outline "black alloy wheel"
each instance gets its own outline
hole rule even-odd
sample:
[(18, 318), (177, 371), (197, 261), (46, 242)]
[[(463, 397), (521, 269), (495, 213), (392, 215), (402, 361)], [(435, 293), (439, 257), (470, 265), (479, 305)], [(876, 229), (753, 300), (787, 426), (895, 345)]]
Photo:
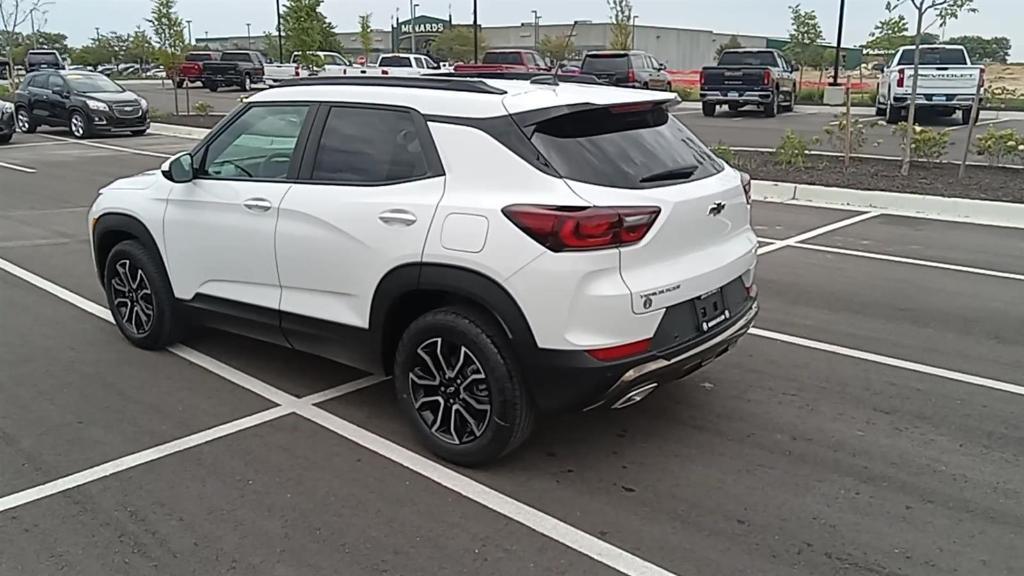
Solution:
[(491, 412), (491, 396), (486, 374), (477, 359), (466, 347), (436, 336), (417, 346), (417, 360), (409, 376), (410, 393), (416, 411), (424, 425), (440, 440), (455, 445), (467, 444), (479, 438), (490, 422)]

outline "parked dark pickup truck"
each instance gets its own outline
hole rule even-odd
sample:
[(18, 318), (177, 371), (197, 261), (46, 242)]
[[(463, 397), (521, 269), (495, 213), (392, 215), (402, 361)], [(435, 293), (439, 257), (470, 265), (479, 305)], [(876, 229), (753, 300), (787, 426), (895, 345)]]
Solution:
[(202, 52), (194, 51), (187, 54), (184, 61), (179, 67), (176, 82), (178, 88), (184, 87), (186, 83), (201, 82), (204, 69), (204, 63), (214, 61), (219, 58), (219, 53), (215, 52)]
[(262, 83), (264, 79), (264, 69), (265, 59), (261, 53), (253, 51), (229, 51), (221, 53), (220, 60), (203, 63), (202, 84), (208, 89), (215, 92), (222, 86), (236, 86), (245, 91), (249, 91), (253, 83)]
[(724, 51), (720, 56), (718, 65), (703, 67), (700, 77), (700, 93), (704, 116), (714, 116), (719, 105), (726, 105), (734, 112), (748, 105), (760, 106), (767, 117), (774, 117), (780, 112), (792, 111), (798, 90), (795, 72), (800, 68), (790, 63), (780, 51), (769, 49), (737, 49)]

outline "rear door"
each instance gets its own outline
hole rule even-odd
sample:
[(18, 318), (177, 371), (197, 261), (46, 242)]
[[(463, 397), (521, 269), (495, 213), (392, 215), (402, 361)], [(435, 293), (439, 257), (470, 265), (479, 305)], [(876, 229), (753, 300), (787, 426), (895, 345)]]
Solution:
[(321, 349), (324, 339), (312, 337), (318, 325), (368, 328), (371, 303), (376, 287), (387, 272), (403, 264), (420, 263), (427, 232), (445, 186), (443, 170), (426, 123), (419, 113), (405, 108), (345, 104), (321, 107), (301, 169), (301, 182), (292, 187), (282, 204), (276, 239), (278, 268), (282, 286), (282, 324), (294, 347), (358, 365), (358, 359), (343, 357), (345, 349)]
[(632, 294), (634, 313), (645, 313), (686, 301), (726, 285), (751, 268), (755, 263), (756, 238), (750, 226), (750, 212), (738, 173), (721, 162), (662, 105), (631, 104), (600, 108), (560, 116), (537, 125), (531, 140), (579, 196), (598, 206), (657, 206), (661, 211), (652, 229), (640, 243), (619, 249), (621, 274)]

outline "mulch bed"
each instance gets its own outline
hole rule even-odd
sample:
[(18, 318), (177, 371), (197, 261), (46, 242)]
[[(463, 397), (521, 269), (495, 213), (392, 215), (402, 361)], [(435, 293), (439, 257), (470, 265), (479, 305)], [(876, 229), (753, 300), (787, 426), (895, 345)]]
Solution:
[(170, 124), (175, 125), (209, 129), (214, 127), (218, 122), (225, 117), (222, 115), (167, 115), (151, 119), (155, 123)]
[(842, 157), (808, 155), (804, 167), (783, 167), (776, 164), (773, 154), (764, 152), (739, 152), (735, 153), (737, 167), (750, 173), (755, 179), (834, 187), (987, 200), (1024, 203), (1024, 170), (1012, 168), (969, 165), (962, 181), (957, 180), (959, 165), (946, 163), (934, 164), (915, 162), (911, 168), (910, 175), (904, 179), (899, 173), (900, 161), (853, 157), (849, 170), (844, 170)]

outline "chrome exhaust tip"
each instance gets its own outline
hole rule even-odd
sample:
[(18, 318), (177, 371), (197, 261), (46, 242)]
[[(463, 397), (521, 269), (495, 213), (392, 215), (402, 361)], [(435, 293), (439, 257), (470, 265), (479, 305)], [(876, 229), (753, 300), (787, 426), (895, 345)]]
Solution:
[(612, 405), (610, 409), (619, 409), (627, 407), (637, 403), (645, 398), (659, 386), (659, 383), (653, 382), (654, 383), (649, 383), (632, 390)]

